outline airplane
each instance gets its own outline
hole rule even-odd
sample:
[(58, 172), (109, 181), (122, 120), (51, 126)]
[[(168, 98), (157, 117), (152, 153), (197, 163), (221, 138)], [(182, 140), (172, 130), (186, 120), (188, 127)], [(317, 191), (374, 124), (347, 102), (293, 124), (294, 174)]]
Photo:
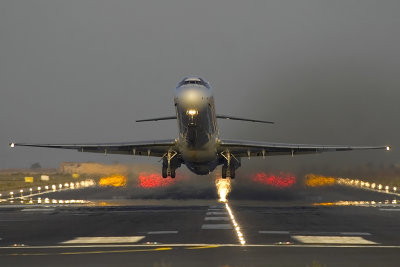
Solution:
[(241, 165), (241, 158), (260, 157), (264, 158), (276, 155), (287, 155), (312, 154), (325, 152), (374, 149), (383, 149), (390, 150), (390, 146), (353, 146), (297, 144), (220, 139), (217, 124), (217, 119), (226, 119), (251, 122), (273, 124), (271, 121), (257, 120), (216, 114), (212, 89), (208, 82), (198, 76), (189, 76), (180, 81), (175, 89), (174, 102), (176, 114), (172, 116), (138, 120), (136, 122), (142, 122), (166, 120), (177, 120), (179, 131), (179, 137), (174, 139), (113, 143), (71, 144), (42, 144), (20, 143), (10, 143), (11, 147), (19, 146), (66, 149), (74, 149), (80, 152), (89, 152), (109, 154), (119, 154), (160, 157), (162, 161), (161, 173), (164, 178), (170, 177), (175, 178), (177, 169), (183, 164), (191, 171), (198, 175), (206, 175), (215, 170), (217, 166), (222, 165), (222, 178), (235, 178), (236, 171)]

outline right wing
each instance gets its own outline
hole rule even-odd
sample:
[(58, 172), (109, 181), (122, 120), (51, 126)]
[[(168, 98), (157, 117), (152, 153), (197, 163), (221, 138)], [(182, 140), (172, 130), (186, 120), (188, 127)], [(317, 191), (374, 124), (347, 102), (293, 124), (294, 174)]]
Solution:
[(176, 139), (169, 139), (167, 140), (162, 140), (144, 141), (134, 142), (112, 143), (102, 143), (80, 144), (42, 144), (20, 143), (11, 143), (10, 147), (20, 146), (31, 147), (53, 148), (64, 149), (72, 149), (81, 152), (103, 153), (106, 154), (123, 154), (134, 155), (149, 156), (162, 157), (171, 149), (176, 150)]

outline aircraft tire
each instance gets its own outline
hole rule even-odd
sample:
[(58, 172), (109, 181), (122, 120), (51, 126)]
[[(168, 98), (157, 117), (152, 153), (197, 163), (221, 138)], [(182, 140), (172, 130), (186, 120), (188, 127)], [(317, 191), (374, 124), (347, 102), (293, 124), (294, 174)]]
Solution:
[(167, 178), (168, 174), (167, 176), (167, 168), (163, 166), (162, 169), (162, 176), (163, 178)]
[(171, 169), (171, 176), (170, 174), (171, 178), (175, 178), (176, 177), (176, 173), (175, 169)]
[(233, 179), (235, 178), (235, 168), (231, 168), (230, 173), (230, 178)]
[(222, 166), (222, 178), (226, 178), (227, 176), (227, 167), (226, 166)]

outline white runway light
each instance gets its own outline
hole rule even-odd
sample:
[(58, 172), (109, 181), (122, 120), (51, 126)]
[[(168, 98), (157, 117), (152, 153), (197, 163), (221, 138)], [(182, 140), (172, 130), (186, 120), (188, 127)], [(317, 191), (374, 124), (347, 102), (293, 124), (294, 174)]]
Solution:
[(234, 226), (234, 231), (235, 229), (238, 238), (241, 245), (245, 245), (246, 243), (244, 236), (240, 229), (240, 227), (235, 219), (235, 218), (230, 207), (228, 203), (226, 201), (225, 206), (226, 210), (227, 210), (230, 217), (231, 221)]

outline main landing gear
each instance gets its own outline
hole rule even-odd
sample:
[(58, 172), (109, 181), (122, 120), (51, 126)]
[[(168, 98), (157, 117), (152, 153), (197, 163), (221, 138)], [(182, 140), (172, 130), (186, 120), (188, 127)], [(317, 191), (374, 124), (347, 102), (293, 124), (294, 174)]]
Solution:
[(163, 178), (167, 178), (169, 175), (171, 178), (175, 178), (176, 176), (176, 167), (177, 169), (180, 165), (178, 161), (175, 157), (178, 153), (177, 152), (173, 150), (169, 150), (164, 156), (163, 159), (162, 172), (162, 176)]
[(222, 178), (231, 177), (229, 178), (234, 179), (235, 177), (235, 168), (231, 166), (230, 168), (227, 166), (223, 165), (222, 168)]
[(162, 168), (162, 176), (163, 178), (167, 178), (169, 175), (171, 178), (175, 178), (176, 176), (176, 169), (174, 168), (170, 168), (172, 167), (168, 168), (168, 167), (163, 165)]
[(236, 169), (240, 167), (240, 161), (232, 154), (228, 151), (224, 151), (220, 153), (225, 160), (224, 163), (222, 167), (222, 178), (226, 178), (229, 177), (232, 179), (236, 178), (235, 177), (235, 173)]

